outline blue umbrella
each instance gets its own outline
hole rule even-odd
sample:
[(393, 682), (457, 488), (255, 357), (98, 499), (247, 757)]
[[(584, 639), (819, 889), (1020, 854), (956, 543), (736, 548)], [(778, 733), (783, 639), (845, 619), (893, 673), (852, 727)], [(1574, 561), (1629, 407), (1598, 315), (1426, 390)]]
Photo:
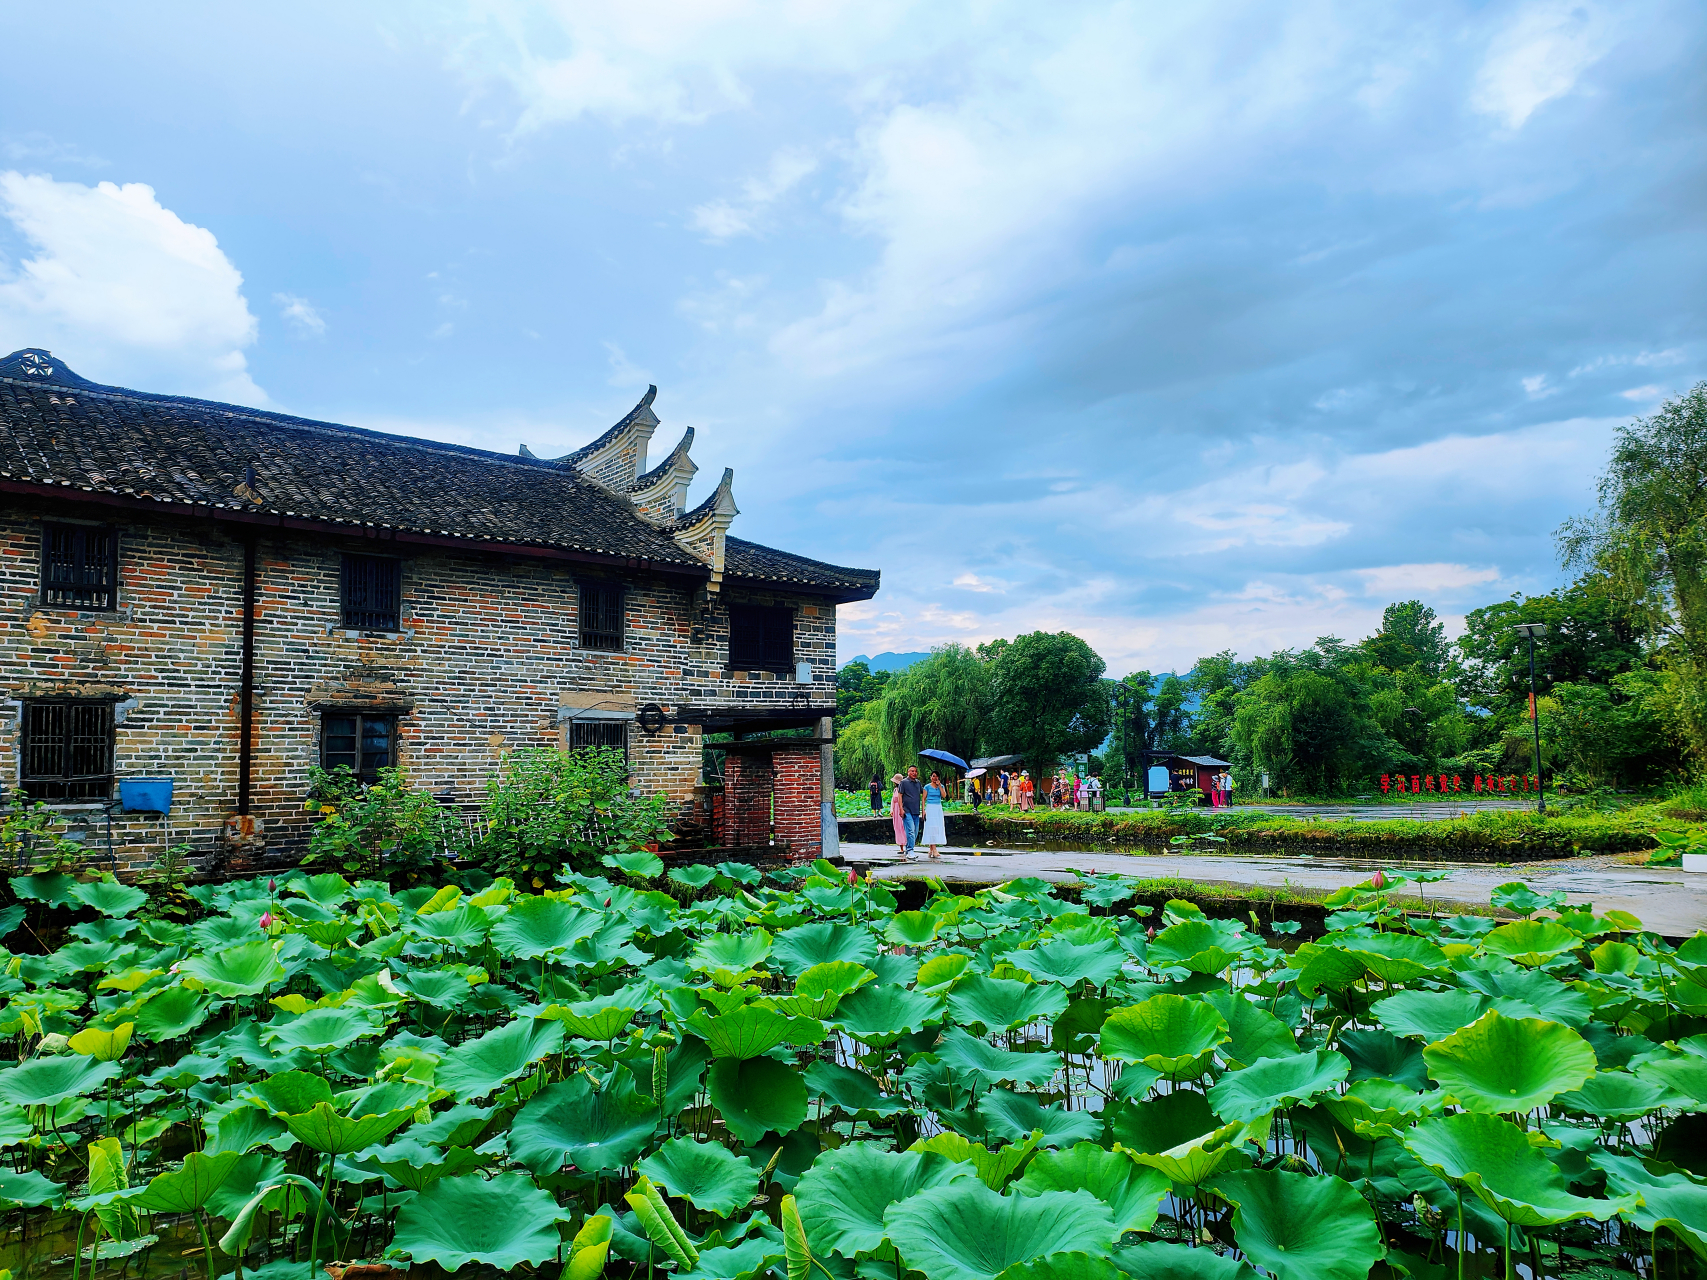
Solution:
[(951, 753), (934, 749), (928, 749), (918, 752), (920, 756), (937, 760), (952, 765), (961, 770), (966, 770), (968, 766), (967, 762)]

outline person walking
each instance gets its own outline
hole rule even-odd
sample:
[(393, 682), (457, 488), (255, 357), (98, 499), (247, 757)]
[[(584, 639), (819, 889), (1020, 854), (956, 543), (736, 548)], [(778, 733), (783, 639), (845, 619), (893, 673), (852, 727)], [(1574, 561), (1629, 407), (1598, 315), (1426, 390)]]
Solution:
[(933, 772), (923, 791), (925, 814), (922, 841), (928, 848), (930, 860), (940, 860), (937, 846), (947, 844), (943, 806), (947, 795), (938, 774)]
[(893, 786), (890, 809), (892, 824), (898, 855), (905, 856), (908, 842), (904, 817), (903, 798), (900, 785), (904, 780), (903, 775), (896, 773), (891, 780)]
[(882, 805), (882, 780), (880, 775), (874, 774), (869, 785), (869, 803), (871, 812), (874, 816), (880, 813)]
[(899, 780), (899, 792), (902, 800), (905, 835), (904, 857), (914, 861), (916, 854), (916, 847), (922, 823), (921, 808), (922, 785), (920, 781), (917, 766), (909, 766), (905, 777)]
[(975, 815), (979, 812), (984, 799), (980, 780), (974, 782), (970, 787), (970, 801)]
[(1090, 807), (1093, 812), (1104, 811), (1102, 778), (1093, 775), (1088, 782), (1090, 797)]

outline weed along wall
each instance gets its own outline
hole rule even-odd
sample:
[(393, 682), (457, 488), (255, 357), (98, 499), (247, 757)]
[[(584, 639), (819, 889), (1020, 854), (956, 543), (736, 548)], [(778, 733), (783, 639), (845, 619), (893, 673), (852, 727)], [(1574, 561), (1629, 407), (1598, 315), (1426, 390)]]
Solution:
[(1495, 896), (1508, 918), (1409, 916), (1405, 877), (1339, 891), (1316, 937), (1279, 918), (1217, 919), (1179, 898), (1151, 904), (1129, 877), (1088, 876), (1071, 901), (1036, 879), (921, 897), (914, 906), (826, 861), (769, 874), (736, 862), (665, 869), (656, 855), (632, 850), (535, 894), (483, 874), (407, 888), (328, 872), (201, 886), (180, 897), (55, 873), (15, 878), (0, 918), (5, 1004), (0, 1010), (0, 1266), (22, 1276), (231, 1273), (286, 1280), (325, 1262), (505, 1275), (766, 1277), (920, 1274), (930, 1280), (1236, 1276), (1505, 1275), (1699, 1275), (1707, 1241), (1707, 933), (1670, 946), (1621, 913), (1595, 914), (1513, 883)]

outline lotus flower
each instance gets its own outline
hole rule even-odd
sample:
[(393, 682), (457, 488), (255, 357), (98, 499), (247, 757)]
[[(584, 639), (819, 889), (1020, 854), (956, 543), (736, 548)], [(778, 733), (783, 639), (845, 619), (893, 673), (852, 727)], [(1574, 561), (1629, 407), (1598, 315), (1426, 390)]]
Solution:
[(263, 931), (269, 930), (277, 920), (270, 912), (265, 912), (259, 919), (258, 924)]
[(1371, 878), (1371, 887), (1378, 892), (1386, 887), (1386, 880), (1381, 870), (1378, 869)]
[(268, 890), (270, 894), (276, 892), (276, 880), (271, 878), (270, 877), (268, 884)]
[(607, 908), (611, 906), (612, 900), (611, 896), (605, 899), (603, 906)]
[(851, 867), (848, 868), (848, 883), (851, 885), (857, 885), (857, 878), (855, 870)]

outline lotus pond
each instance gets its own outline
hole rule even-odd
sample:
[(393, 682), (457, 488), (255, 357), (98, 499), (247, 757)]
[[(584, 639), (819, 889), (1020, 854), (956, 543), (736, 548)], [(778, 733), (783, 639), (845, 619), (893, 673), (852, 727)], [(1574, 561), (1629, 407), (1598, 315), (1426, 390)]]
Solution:
[[(1007, 1280), (1252, 1277), (1702, 1275), (1707, 1243), (1707, 933), (1673, 947), (1626, 915), (1567, 908), (1514, 883), (1496, 897), (1516, 920), (1406, 915), (1400, 874), (1337, 894), (1326, 937), (1296, 946), (1282, 926), (1208, 917), (1187, 902), (1133, 909), (1131, 881), (1090, 876), (1069, 901), (1058, 885), (1018, 880), (965, 897), (938, 890), (920, 911), (824, 862), (775, 876), (736, 863), (670, 870), (643, 854), (537, 895), (500, 882), (411, 889), (304, 874), (195, 889), (200, 919), (150, 919), (142, 890), (56, 874), (15, 879), (6, 913), (0, 1087), (5, 1262), (22, 1275), (205, 1275), (308, 1280), (332, 1260), (446, 1272), (634, 1276)], [(50, 952), (23, 908), (73, 924)]]

